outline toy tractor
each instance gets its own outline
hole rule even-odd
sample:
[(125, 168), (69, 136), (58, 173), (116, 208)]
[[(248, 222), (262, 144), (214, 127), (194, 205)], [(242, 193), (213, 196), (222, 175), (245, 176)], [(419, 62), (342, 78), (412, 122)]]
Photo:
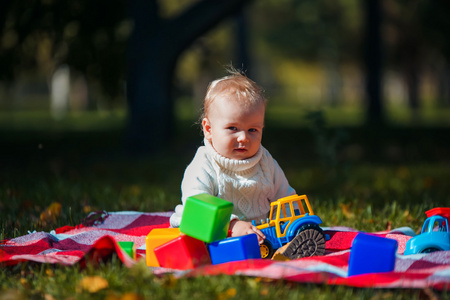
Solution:
[[(313, 256), (319, 256), (324, 254), (325, 250), (325, 236), (322, 230), (319, 226), (322, 222), (320, 218), (314, 214), (306, 195), (300, 196), (296, 195), (285, 197), (271, 203), (271, 208), (269, 216), (265, 221), (261, 219), (261, 224), (257, 226), (263, 233), (267, 237), (260, 246), (261, 254), (262, 258), (271, 258), (277, 249), (288, 243), (289, 243), (282, 254), (290, 259)], [(255, 221), (252, 222), (255, 226)]]

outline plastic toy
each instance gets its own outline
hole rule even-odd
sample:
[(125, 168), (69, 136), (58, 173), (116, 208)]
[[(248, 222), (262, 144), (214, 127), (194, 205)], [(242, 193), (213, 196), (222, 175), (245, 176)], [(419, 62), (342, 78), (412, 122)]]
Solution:
[(424, 222), (420, 234), (408, 240), (405, 247), (404, 255), (407, 255), (421, 253), (429, 253), (437, 251), (443, 251), (450, 250), (450, 237), (449, 226), (450, 208), (435, 208), (426, 212), (428, 217)]
[(211, 260), (208, 251), (204, 242), (189, 236), (183, 234), (178, 237), (166, 243), (155, 248), (154, 251), (156, 257), (161, 267), (185, 270), (197, 267), (206, 264), (211, 264)]
[(180, 232), (208, 243), (224, 239), (227, 237), (231, 214), (233, 209), (233, 204), (230, 202), (208, 194), (201, 194), (187, 198), (184, 209), (180, 226)]
[(430, 217), (435, 215), (439, 215), (446, 218), (450, 221), (450, 207), (438, 207), (427, 211), (426, 212), (427, 217)]
[(370, 273), (389, 272), (394, 270), (395, 265), (396, 253), (398, 246), (398, 241), (391, 239), (362, 233), (358, 233), (352, 243), (349, 261), (348, 275), (351, 276)]
[(171, 240), (172, 240), (180, 236), (180, 232), (179, 228), (157, 228), (150, 231), (146, 238), (146, 260), (147, 266), (156, 267), (160, 266), (158, 261), (154, 253), (154, 249), (159, 246), (164, 244)]
[(130, 241), (119, 241), (117, 242), (121, 249), (126, 253), (134, 260), (136, 260), (136, 248), (134, 242)]
[(261, 254), (258, 239), (256, 234), (250, 234), (245, 236), (233, 237), (211, 243), (208, 247), (212, 263), (213, 264), (217, 264), (234, 261), (239, 261), (249, 259), (254, 259), (261, 258)]
[[(285, 244), (290, 243), (282, 254), (290, 259), (294, 259), (302, 257), (318, 255), (323, 255), (325, 251), (325, 236), (322, 230), (319, 226), (322, 222), (320, 218), (314, 214), (306, 195), (294, 195), (285, 197), (271, 203), (271, 208), (269, 217), (266, 221), (261, 220), (262, 224), (257, 226), (264, 234), (266, 238), (260, 246), (261, 254), (262, 258), (271, 258), (277, 248), (281, 247)], [(253, 225), (257, 224), (253, 221)]]

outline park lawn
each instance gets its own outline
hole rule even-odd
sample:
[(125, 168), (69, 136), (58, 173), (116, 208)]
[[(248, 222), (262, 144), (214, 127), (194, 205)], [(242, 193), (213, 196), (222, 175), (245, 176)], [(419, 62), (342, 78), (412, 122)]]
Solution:
[[(428, 290), (396, 289), (392, 290), (364, 289), (336, 286), (301, 284), (278, 280), (233, 276), (220, 276), (176, 279), (169, 275), (157, 277), (143, 264), (139, 264), (130, 269), (123, 266), (116, 257), (110, 262), (80, 270), (78, 266), (67, 267), (25, 263), (12, 267), (2, 268), (0, 272), (0, 289), (3, 294), (17, 297), (55, 299), (121, 299), (183, 299), (194, 296), (200, 299), (255, 299), (281, 297), (285, 299), (309, 299), (313, 297), (325, 299), (421, 299), (430, 295), (447, 296), (448, 292), (440, 293)], [(161, 161), (147, 161), (144, 165), (113, 163), (78, 169), (69, 169), (58, 174), (39, 169), (25, 175), (9, 174), (8, 179), (2, 181), (1, 192), (2, 205), (1, 209), (1, 239), (21, 236), (29, 230), (46, 231), (65, 225), (76, 225), (91, 211), (108, 208), (109, 211), (131, 210), (146, 211), (170, 211), (179, 200), (179, 176), (167, 175), (155, 179), (156, 170), (161, 170)], [(297, 171), (287, 170), (293, 185), (304, 187), (316, 212), (324, 221), (324, 226), (347, 226), (370, 232), (405, 226), (418, 230), (425, 218), (424, 212), (430, 208), (449, 204), (449, 191), (446, 178), (450, 178), (450, 167), (444, 164), (416, 164), (397, 166), (368, 164), (352, 167), (346, 171), (346, 179), (334, 183), (335, 178), (321, 168), (311, 167)], [(54, 218), (41, 217), (56, 203), (61, 204), (61, 213)], [(92, 282), (99, 282), (92, 292), (82, 284), (87, 277)]]
[[(19, 130), (13, 134), (6, 135), (1, 146), (5, 163), (0, 175), (0, 240), (24, 235), (29, 231), (49, 231), (65, 225), (77, 225), (89, 212), (106, 209), (110, 211), (132, 210), (150, 212), (171, 210), (179, 203), (181, 178), (184, 169), (191, 159), (200, 136), (197, 129), (191, 127), (188, 135), (182, 134), (171, 150), (145, 159), (135, 159), (105, 150), (117, 147), (120, 143), (120, 130), (114, 129), (91, 133), (67, 132), (23, 133)], [(366, 231), (377, 231), (404, 226), (419, 230), (428, 209), (439, 206), (448, 206), (450, 195), (448, 181), (450, 174), (449, 162), (441, 158), (446, 145), (437, 144), (438, 156), (429, 157), (435, 150), (419, 147), (407, 152), (411, 145), (415, 145), (415, 134), (405, 139), (405, 131), (400, 131), (403, 148), (398, 148), (393, 131), (386, 135), (391, 144), (378, 145), (381, 156), (364, 160), (356, 149), (371, 147), (372, 141), (365, 143), (360, 137), (373, 138), (360, 132), (348, 131), (348, 138), (335, 148), (333, 137), (339, 132), (333, 129), (315, 130), (276, 128), (267, 132), (264, 143), (279, 161), (296, 192), (307, 194), (315, 211), (324, 221), (324, 226), (347, 226)], [(77, 266), (68, 267), (26, 263), (0, 269), (0, 294), (13, 299), (27, 298), (46, 299), (141, 299), (184, 299), (192, 296), (201, 299), (252, 299), (271, 298), (300, 299), (342, 299), (351, 298), (374, 299), (416, 299), (448, 296), (447, 290), (441, 293), (429, 290), (397, 289), (360, 289), (348, 287), (291, 283), (286, 281), (234, 276), (219, 276), (175, 279), (170, 275), (156, 276), (142, 263), (130, 269), (123, 266), (116, 257), (109, 262), (81, 269)], [(86, 278), (98, 284), (91, 287), (84, 285)], [(347, 155), (340, 155), (344, 148)], [(430, 136), (422, 132), (421, 137)], [(284, 138), (294, 136), (296, 140)], [(55, 212), (50, 218), (48, 212)]]

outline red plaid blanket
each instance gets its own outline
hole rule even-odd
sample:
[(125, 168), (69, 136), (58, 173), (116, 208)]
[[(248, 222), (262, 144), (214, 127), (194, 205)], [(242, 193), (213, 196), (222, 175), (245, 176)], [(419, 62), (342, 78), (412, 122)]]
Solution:
[[(402, 255), (406, 243), (412, 230), (407, 227), (388, 232), (377, 232), (376, 234), (397, 240), (399, 244), (395, 267), (392, 272), (347, 276), (349, 256), (352, 242), (358, 231), (349, 228), (331, 227), (324, 230), (331, 237), (326, 243), (326, 255), (321, 257), (313, 257), (284, 262), (259, 259), (204, 266), (192, 270), (184, 271), (155, 268), (153, 273), (158, 274), (171, 272), (178, 276), (191, 276), (224, 274), (252, 276), (286, 280), (299, 282), (320, 283), (361, 287), (390, 288), (418, 288), (431, 287), (439, 290), (450, 289), (450, 251), (435, 252), (430, 254)], [(138, 259), (145, 257), (145, 237), (152, 229), (168, 227), (170, 212), (160, 213), (118, 212), (114, 213), (106, 213), (101, 220), (90, 226), (83, 225), (72, 227), (63, 227), (51, 232), (34, 232), (24, 236), (0, 242), (0, 264), (11, 265), (26, 261), (72, 265), (78, 263), (83, 264), (90, 259), (103, 259), (116, 252), (125, 265), (132, 266), (135, 262), (123, 252), (116, 242), (121, 241), (133, 241), (137, 248)]]

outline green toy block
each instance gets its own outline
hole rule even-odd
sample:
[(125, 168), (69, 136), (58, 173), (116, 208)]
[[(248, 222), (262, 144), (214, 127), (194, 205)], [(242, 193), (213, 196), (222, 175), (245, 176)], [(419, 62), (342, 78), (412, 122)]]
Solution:
[(185, 203), (184, 209), (180, 226), (180, 231), (187, 235), (208, 243), (224, 239), (227, 237), (231, 214), (233, 209), (233, 204), (230, 202), (208, 194), (199, 194), (199, 195), (188, 197)]
[(123, 251), (129, 255), (132, 259), (136, 260), (136, 250), (134, 242), (130, 241), (119, 241), (118, 244)]

